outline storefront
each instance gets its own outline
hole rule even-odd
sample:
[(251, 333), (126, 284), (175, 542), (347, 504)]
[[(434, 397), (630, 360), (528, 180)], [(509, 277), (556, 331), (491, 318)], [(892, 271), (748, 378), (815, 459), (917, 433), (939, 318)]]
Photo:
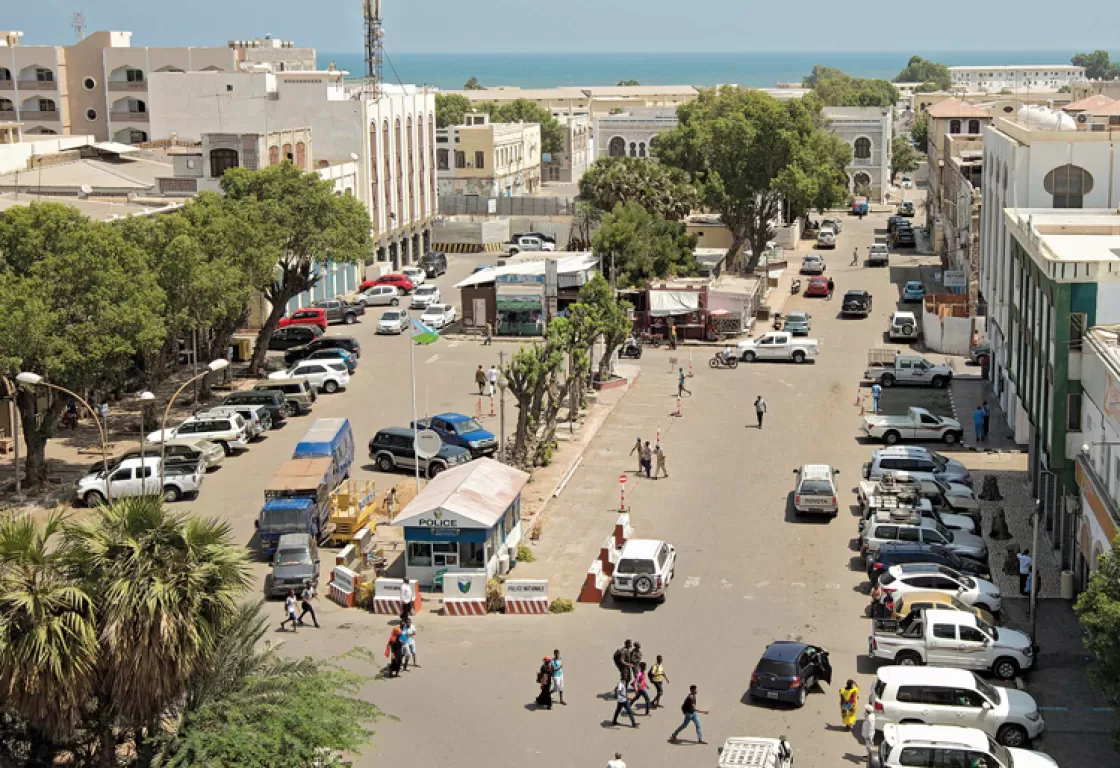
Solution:
[(482, 458), (440, 473), (403, 509), (390, 524), (404, 528), (406, 577), (428, 587), (446, 571), (485, 571), (488, 577), (507, 572), (516, 562), (516, 548), (522, 537), (521, 514), (521, 492), (529, 478), (528, 474), (488, 458)]
[(542, 336), (545, 328), (545, 315), (544, 276), (516, 274), (496, 277), (496, 308), (498, 320), (498, 334), (506, 336)]

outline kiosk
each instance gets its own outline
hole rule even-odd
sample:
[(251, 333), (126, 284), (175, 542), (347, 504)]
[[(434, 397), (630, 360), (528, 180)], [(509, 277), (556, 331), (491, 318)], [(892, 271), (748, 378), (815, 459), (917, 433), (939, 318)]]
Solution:
[(406, 578), (426, 586), (442, 588), (442, 577), (445, 572), (485, 571), (487, 578), (506, 572), (516, 564), (516, 548), (522, 537), (521, 516), (521, 492), (529, 478), (528, 474), (488, 458), (482, 458), (440, 473), (392, 520), (391, 525), (403, 527), (406, 546)]

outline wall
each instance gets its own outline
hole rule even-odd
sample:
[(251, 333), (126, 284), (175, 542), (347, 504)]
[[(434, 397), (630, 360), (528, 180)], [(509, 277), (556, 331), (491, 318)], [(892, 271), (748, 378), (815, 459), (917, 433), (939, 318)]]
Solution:
[(85, 146), (91, 142), (92, 136), (67, 136), (65, 137), (37, 137), (32, 141), (30, 137), (26, 137), (24, 142), (13, 144), (5, 144), (0, 147), (0, 173), (29, 169), (32, 158), (36, 156), (48, 155)]
[(921, 315), (923, 340), (926, 347), (933, 351), (947, 354), (964, 355), (968, 353), (971, 335), (971, 320), (966, 317), (962, 318), (948, 316), (940, 317), (932, 312), (923, 304)]

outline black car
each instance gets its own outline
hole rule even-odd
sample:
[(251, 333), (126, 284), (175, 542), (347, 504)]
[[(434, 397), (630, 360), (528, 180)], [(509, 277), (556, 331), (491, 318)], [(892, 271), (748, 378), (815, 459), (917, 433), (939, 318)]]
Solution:
[(916, 247), (916, 242), (915, 235), (913, 229), (908, 227), (898, 227), (894, 233), (894, 243), (895, 247)]
[(842, 305), (842, 314), (847, 315), (855, 314), (856, 315), (868, 316), (872, 309), (872, 296), (868, 291), (854, 290), (850, 290), (844, 295)]
[(425, 254), (420, 261), (418, 266), (425, 271), (426, 278), (434, 278), (446, 273), (447, 269), (447, 257), (443, 252), (433, 251)]
[(905, 542), (883, 542), (874, 558), (869, 560), (867, 567), (867, 574), (872, 583), (876, 582), (879, 575), (894, 565), (906, 563), (925, 563), (947, 566), (963, 574), (987, 580), (991, 579), (991, 570), (986, 562), (975, 558), (967, 558), (961, 556), (942, 545)]
[(268, 348), (272, 351), (283, 351), (312, 342), (324, 334), (320, 327), (311, 325), (293, 325), (276, 329), (270, 339)]
[[(398, 469), (414, 470), (417, 460), (414, 445), (416, 430), (409, 428), (387, 428), (379, 431), (369, 442), (369, 456), (375, 463), (379, 471), (388, 472)], [(463, 448), (443, 443), (438, 453), (430, 458), (420, 458), (420, 472), (430, 479), (444, 470), (469, 462), (471, 458), (470, 452)]]
[(889, 233), (893, 233), (895, 229), (903, 226), (907, 227), (911, 226), (909, 220), (899, 215), (893, 215), (888, 218), (887, 229)]
[(321, 336), (308, 344), (290, 349), (285, 354), (284, 358), (287, 365), (292, 365), (306, 358), (312, 353), (322, 349), (338, 348), (347, 350), (360, 358), (361, 354), (359, 341), (353, 337), (343, 336)]
[(246, 390), (232, 393), (224, 398), (221, 405), (233, 407), (247, 405), (264, 406), (270, 415), (273, 428), (281, 426), (286, 422), (287, 417), (284, 394), (276, 390)]
[(828, 652), (820, 647), (794, 641), (775, 641), (767, 647), (752, 674), (748, 694), (750, 698), (790, 703), (799, 707), (804, 705), (809, 689), (821, 682), (831, 682), (832, 670)]

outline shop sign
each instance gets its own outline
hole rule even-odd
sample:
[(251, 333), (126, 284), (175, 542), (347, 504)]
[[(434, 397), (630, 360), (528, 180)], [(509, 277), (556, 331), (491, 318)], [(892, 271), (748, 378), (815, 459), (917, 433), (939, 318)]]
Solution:
[(505, 593), (507, 598), (517, 598), (521, 599), (536, 598), (548, 598), (548, 584), (547, 580), (507, 580), (505, 583)]

